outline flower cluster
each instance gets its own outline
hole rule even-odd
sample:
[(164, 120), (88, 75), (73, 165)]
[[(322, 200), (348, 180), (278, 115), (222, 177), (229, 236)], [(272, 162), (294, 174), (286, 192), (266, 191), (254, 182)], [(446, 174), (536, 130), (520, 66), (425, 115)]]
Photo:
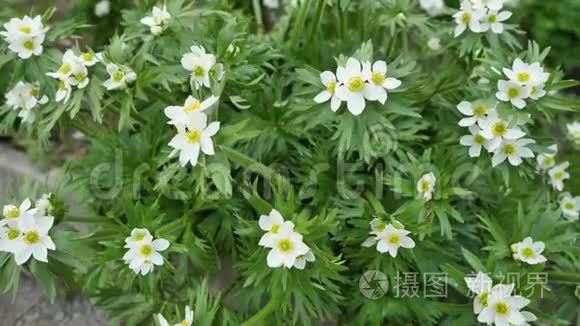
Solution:
[(62, 101), (67, 102), (72, 92), (72, 85), (80, 89), (85, 88), (89, 82), (88, 71), (87, 67), (95, 65), (98, 61), (96, 54), (90, 51), (84, 52), (77, 56), (71, 48), (63, 54), (61, 61), (62, 61), (61, 65), (57, 71), (46, 73), (47, 76), (52, 77), (59, 80), (59, 84), (55, 99), (58, 102)]
[(171, 16), (167, 10), (165, 5), (161, 8), (155, 6), (152, 10), (151, 16), (147, 16), (141, 19), (141, 23), (150, 27), (150, 32), (154, 35), (158, 35), (162, 33), (171, 18)]
[(0, 32), (0, 36), (1, 34), (9, 44), (9, 49), (17, 54), (21, 59), (27, 59), (33, 55), (38, 56), (42, 54), (43, 49), (42, 45), (45, 39), (45, 35), (49, 28), (43, 26), (41, 16), (36, 16), (33, 18), (25, 15), (22, 19), (18, 18), (13, 18), (3, 25), (5, 31)]
[(388, 252), (392, 257), (396, 257), (400, 247), (410, 249), (415, 247), (415, 243), (408, 235), (411, 233), (403, 228), (405, 227), (401, 223), (397, 222), (386, 224), (381, 220), (377, 218), (373, 218), (370, 223), (371, 231), (368, 233), (372, 235), (366, 239), (362, 244), (363, 247), (371, 247), (376, 245), (377, 252), (384, 253)]
[[(181, 323), (174, 324), (174, 326), (191, 326), (193, 322), (194, 313), (192, 309), (188, 306), (186, 306), (185, 309), (185, 319), (180, 322)], [(170, 325), (164, 316), (160, 314), (157, 315), (159, 321), (159, 325), (162, 326), (168, 326)]]
[(40, 96), (40, 86), (38, 82), (30, 83), (20, 81), (5, 95), (6, 99), (6, 105), (14, 110), (21, 109), (17, 116), (21, 117), (23, 122), (33, 122), (35, 119), (35, 113), (32, 109), (36, 107), (39, 104), (44, 104), (48, 102), (48, 97), (44, 95)]
[(123, 259), (136, 274), (146, 275), (153, 270), (155, 265), (162, 266), (164, 262), (163, 257), (159, 252), (166, 250), (170, 245), (169, 241), (161, 238), (153, 240), (153, 237), (147, 229), (139, 229), (135, 228), (132, 231), (130, 236), (125, 239), (125, 246), (128, 250), (123, 257)]
[(271, 248), (267, 256), (267, 265), (271, 268), (277, 268), (281, 267), (290, 268), (304, 269), (307, 262), (315, 262), (315, 257), (312, 251), (303, 241), (303, 236), (294, 230), (294, 224), (290, 221), (285, 221), (281, 214), (277, 210), (273, 209), (269, 214), (260, 216), (259, 221), (260, 228), (266, 232), (259, 241), (259, 245), (266, 248)]
[(513, 14), (509, 11), (502, 11), (504, 0), (462, 0), (459, 11), (453, 16), (457, 25), (454, 31), (454, 36), (456, 37), (460, 35), (468, 28), (475, 33), (483, 33), (490, 30), (494, 33), (499, 34), (504, 31), (504, 26), (503, 22), (510, 18)]
[(469, 146), (469, 153), (470, 157), (479, 157), (481, 152), (482, 147), (493, 154), (492, 163), (494, 167), (502, 163), (507, 159), (512, 166), (519, 166), (522, 162), (522, 158), (529, 158), (534, 157), (533, 152), (526, 146), (535, 142), (531, 139), (522, 138), (526, 135), (517, 125), (513, 125), (507, 121), (498, 117), (496, 109), (497, 103), (490, 102), (482, 100), (472, 102), (463, 101), (457, 105), (457, 109), (467, 117), (460, 120), (458, 124), (469, 128), (470, 134), (460, 138), (460, 143), (465, 146)]
[(547, 260), (542, 254), (545, 247), (544, 243), (540, 241), (534, 242), (530, 236), (520, 242), (512, 244), (511, 247), (513, 259), (517, 261), (521, 261), (526, 263), (532, 265), (543, 263)]
[(573, 140), (575, 144), (580, 145), (580, 122), (576, 121), (574, 122), (566, 125), (569, 138)]
[(137, 76), (133, 70), (128, 67), (122, 65), (118, 65), (113, 63), (107, 63), (106, 68), (109, 75), (109, 79), (104, 82), (103, 85), (107, 90), (125, 89), (129, 83), (131, 83), (136, 80)]
[(512, 295), (515, 285), (513, 284), (506, 285), (502, 284), (493, 285), (491, 278), (485, 274), (480, 272), (474, 277), (465, 277), (464, 279), (468, 288), (476, 295), (473, 304), (474, 313), (478, 316), (478, 321), (485, 324), (504, 325), (527, 325), (527, 322), (535, 321), (538, 318), (533, 314), (527, 311), (520, 311), (531, 302), (528, 299), (518, 295)]
[(211, 89), (211, 83), (210, 76), (214, 76), (217, 81), (222, 80), (224, 73), (222, 63), (216, 63), (216, 59), (214, 55), (210, 53), (206, 53), (206, 50), (201, 46), (194, 45), (190, 48), (190, 52), (183, 55), (181, 60), (181, 64), (183, 68), (191, 72), (191, 82), (194, 86), (196, 90), (203, 86)]
[(340, 66), (337, 68), (336, 75), (330, 71), (325, 71), (320, 74), (321, 82), (327, 88), (314, 97), (315, 103), (321, 103), (331, 100), (331, 111), (336, 112), (339, 108), (342, 101), (346, 101), (348, 110), (356, 116), (362, 113), (366, 105), (366, 100), (373, 101), (377, 101), (384, 105), (387, 99), (387, 90), (397, 89), (401, 84), (401, 81), (395, 78), (387, 76), (387, 65), (385, 61), (377, 61), (372, 64), (369, 62), (360, 62), (352, 57), (347, 60), (345, 67)]
[(24, 200), (18, 207), (14, 205), (7, 205), (3, 207), (3, 213), (4, 219), (0, 220), (0, 251), (8, 252), (14, 254), (15, 260), (18, 265), (22, 265), (29, 260), (31, 256), (36, 260), (44, 262), (48, 262), (48, 250), (55, 250), (56, 247), (49, 234), (54, 222), (54, 217), (49, 215), (51, 210), (50, 195), (45, 195), (36, 202), (35, 208), (31, 208), (32, 205), (29, 199)]
[(564, 217), (571, 221), (577, 220), (580, 214), (580, 196), (573, 197), (570, 193), (566, 192), (560, 194), (559, 198), (560, 208), (562, 212)]
[(546, 95), (546, 91), (544, 90), (545, 84), (551, 75), (544, 71), (543, 67), (537, 62), (530, 64), (525, 63), (517, 57), (512, 64), (512, 69), (503, 68), (503, 72), (509, 80), (499, 80), (497, 85), (498, 89), (496, 96), (497, 99), (504, 102), (509, 102), (518, 109), (522, 109), (526, 107), (526, 99), (530, 99), (537, 100)]

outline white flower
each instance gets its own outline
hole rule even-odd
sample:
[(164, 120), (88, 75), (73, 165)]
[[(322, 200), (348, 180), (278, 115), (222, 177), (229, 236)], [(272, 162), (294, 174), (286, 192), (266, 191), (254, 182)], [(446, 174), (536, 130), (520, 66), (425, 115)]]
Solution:
[(44, 96), (40, 96), (40, 88), (37, 82), (33, 84), (20, 81), (5, 95), (6, 99), (6, 105), (15, 110), (21, 109), (18, 115), (25, 122), (32, 122), (35, 118), (35, 113), (31, 110), (39, 104), (44, 104), (48, 102), (48, 97)]
[(171, 120), (167, 123), (178, 126), (183, 126), (186, 124), (188, 116), (194, 114), (203, 112), (215, 104), (220, 98), (212, 95), (208, 98), (200, 102), (198, 99), (192, 96), (188, 96), (183, 106), (169, 106), (164, 109), (164, 114)]
[(548, 149), (552, 152), (548, 153), (542, 153), (537, 156), (538, 169), (542, 170), (546, 170), (553, 167), (555, 164), (555, 160), (554, 158), (557, 153), (559, 147), (555, 144), (548, 147)]
[(155, 265), (162, 266), (164, 262), (163, 257), (159, 252), (166, 250), (170, 244), (167, 240), (160, 238), (155, 240), (151, 237), (147, 237), (148, 231), (144, 232), (143, 229), (137, 231), (133, 230), (132, 235), (137, 234), (145, 234), (144, 239), (133, 241), (129, 240), (125, 247), (129, 249), (123, 257), (123, 259), (128, 266), (137, 274), (145, 275), (153, 270)]
[(580, 122), (574, 122), (566, 125), (568, 133), (568, 134), (571, 139), (575, 141), (576, 144), (580, 144)]
[(101, 0), (95, 5), (94, 12), (97, 17), (102, 17), (107, 16), (110, 12), (110, 1), (108, 0)]
[(488, 306), (487, 301), (492, 289), (492, 281), (490, 277), (483, 273), (479, 272), (475, 277), (465, 277), (464, 279), (468, 288), (473, 292), (476, 296), (473, 303), (473, 309), (475, 314), (479, 314), (484, 308)]
[(537, 85), (544, 84), (549, 78), (549, 73), (545, 73), (542, 67), (538, 62), (531, 64), (524, 63), (520, 58), (516, 58), (512, 65), (512, 69), (504, 68), (503, 69), (504, 74), (514, 83), (524, 86), (529, 85)]
[(443, 0), (420, 0), (419, 3), (422, 9), (426, 12), (431, 16), (436, 16), (444, 12), (445, 8), (445, 4)]
[(494, 151), (501, 143), (503, 139), (512, 140), (518, 139), (526, 135), (521, 129), (516, 126), (510, 127), (508, 122), (497, 117), (493, 115), (485, 119), (479, 121), (479, 125), (482, 130), (480, 134), (489, 140), (488, 149), (490, 151)]
[(469, 146), (469, 157), (479, 157), (481, 152), (482, 147), (488, 148), (489, 141), (485, 137), (481, 135), (481, 130), (477, 125), (473, 125), (468, 127), (471, 135), (465, 135), (460, 138), (460, 144), (465, 146)]
[(122, 89), (126, 88), (128, 83), (130, 83), (136, 80), (136, 75), (133, 71), (128, 68), (119, 66), (115, 64), (111, 63), (106, 65), (106, 69), (110, 76), (111, 77), (102, 84), (107, 90), (111, 90)]
[(263, 0), (263, 5), (268, 8), (273, 9), (278, 9), (280, 5), (279, 0)]
[(131, 248), (137, 246), (141, 243), (147, 243), (152, 242), (153, 238), (149, 231), (145, 228), (141, 229), (135, 227), (132, 231), (130, 236), (125, 239), (125, 244), (126, 242), (125, 248)]
[(75, 86), (80, 89), (81, 89), (87, 86), (89, 82), (88, 73), (88, 71), (86, 67), (82, 64), (77, 63), (72, 66), (72, 69), (70, 74), (66, 81), (69, 85), (74, 86)]
[(348, 110), (354, 115), (356, 116), (362, 113), (365, 107), (365, 97), (370, 100), (368, 91), (369, 85), (366, 81), (363, 75), (361, 65), (359, 61), (353, 58), (349, 58), (346, 63), (346, 67), (337, 67), (337, 77), (340, 85), (336, 88), (336, 94), (342, 101), (346, 101)]
[(484, 21), (480, 24), (480, 31), (485, 32), (491, 29), (493, 33), (499, 34), (503, 32), (504, 29), (503, 22), (510, 18), (512, 15), (512, 13), (508, 11), (504, 11), (500, 12), (493, 10), (489, 10), (487, 14), (483, 17)]
[(15, 226), (22, 229), (22, 217), (32, 214), (31, 207), (31, 202), (27, 197), (18, 207), (14, 205), (5, 205), (3, 208), (3, 215), (5, 219), (0, 220), (0, 226), (7, 225), (11, 227)]
[(560, 198), (560, 208), (562, 211), (564, 217), (572, 221), (577, 220), (580, 215), (580, 196), (573, 197), (568, 193), (564, 193)]
[[(185, 319), (179, 323), (173, 325), (176, 326), (191, 326), (193, 322), (193, 318), (194, 314), (193, 310), (188, 306), (186, 306), (185, 309)], [(159, 321), (160, 326), (170, 326), (168, 322), (163, 315), (157, 313), (157, 317)]]
[(326, 89), (319, 93), (313, 100), (317, 103), (322, 103), (327, 101), (330, 99), (331, 102), (330, 105), (332, 111), (335, 112), (338, 110), (341, 104), (341, 100), (336, 94), (337, 81), (335, 75), (329, 71), (325, 71), (320, 74), (320, 78), (324, 86), (326, 86)]
[(157, 314), (158, 319), (159, 323), (160, 326), (170, 326), (168, 322), (163, 315), (159, 314)]
[(454, 36), (456, 37), (460, 35), (469, 27), (470, 30), (476, 33), (480, 32), (480, 20), (483, 15), (482, 10), (472, 7), (470, 3), (466, 1), (463, 1), (461, 10), (453, 15), (454, 18), (457, 25), (454, 31)]
[(16, 247), (15, 243), (16, 244), (20, 237), (21, 237), (22, 233), (18, 227), (19, 226), (15, 226), (9, 227), (11, 226), (2, 225), (0, 228), (0, 252), (4, 251), (5, 252), (13, 253), (13, 251)]
[(495, 103), (491, 106), (489, 102), (485, 101), (478, 100), (473, 102), (463, 101), (458, 104), (457, 108), (460, 112), (468, 117), (461, 119), (458, 124), (461, 126), (469, 126), (473, 125), (478, 122), (487, 118), (487, 116), (495, 116), (497, 103)]
[(181, 61), (182, 66), (187, 70), (192, 72), (191, 78), (194, 83), (194, 86), (198, 89), (202, 85), (208, 88), (212, 87), (211, 86), (210, 81), (210, 77), (209, 73), (211, 68), (216, 64), (216, 59), (214, 55), (205, 52), (204, 48), (200, 46), (193, 46), (190, 48), (191, 52), (183, 55)]
[(420, 194), (424, 200), (428, 201), (431, 200), (433, 192), (434, 192), (435, 188), (436, 179), (435, 175), (431, 172), (429, 172), (421, 177), (417, 183), (417, 186), (416, 186), (418, 194)]
[(565, 170), (569, 167), (569, 162), (565, 162), (556, 166), (555, 166), (548, 171), (548, 174), (550, 178), (550, 183), (553, 187), (555, 189), (559, 191), (562, 191), (564, 187), (564, 180), (566, 180), (570, 178), (570, 174)]
[(174, 153), (178, 151), (180, 153), (179, 160), (182, 167), (189, 163), (194, 167), (197, 163), (200, 150), (207, 155), (214, 155), (214, 151), (213, 142), (211, 138), (213, 136), (218, 132), (220, 124), (219, 122), (213, 122), (207, 125), (207, 116), (201, 112), (197, 114), (188, 115), (185, 125), (180, 127), (176, 136), (175, 135), (168, 145), (175, 149)]
[(494, 286), (487, 299), (488, 305), (481, 312), (478, 316), (478, 321), (482, 323), (493, 324), (500, 326), (518, 325), (525, 323), (526, 319), (520, 310), (531, 302), (527, 299), (521, 296), (511, 296), (514, 286), (513, 284), (507, 285), (499, 284)]
[(395, 78), (387, 77), (387, 65), (385, 61), (376, 61), (372, 66), (372, 70), (369, 62), (363, 63), (362, 77), (369, 82), (365, 90), (365, 97), (370, 100), (375, 100), (383, 104), (387, 101), (387, 90), (397, 89), (401, 85), (401, 81)]
[(49, 215), (50, 211), (53, 209), (52, 205), (50, 201), (50, 197), (53, 195), (49, 193), (50, 194), (43, 194), (35, 203), (35, 209), (37, 210), (38, 214), (45, 215)]
[(515, 82), (511, 81), (499, 80), (497, 85), (498, 87), (498, 91), (496, 94), (496, 98), (501, 101), (508, 102), (512, 102), (510, 103), (519, 109), (523, 109), (526, 105), (525, 99), (530, 97), (531, 91), (531, 87), (527, 86), (523, 86)]
[(293, 267), (301, 270), (305, 268), (306, 264), (306, 262), (313, 262), (315, 261), (315, 257), (311, 249), (306, 254), (297, 256), (297, 257), (293, 266)]
[(376, 233), (376, 241), (377, 249), (380, 253), (384, 253), (388, 252), (392, 257), (397, 257), (398, 249), (401, 247), (410, 249), (415, 247), (415, 242), (408, 236), (410, 232), (402, 228), (395, 227), (394, 225), (389, 223), (385, 227), (384, 231)]
[(261, 238), (259, 241), (260, 246), (268, 247), (272, 247), (276, 236), (282, 232), (289, 232), (294, 230), (294, 224), (290, 221), (285, 221), (280, 213), (273, 208), (269, 215), (261, 215), (259, 219), (259, 225), (262, 230), (267, 231)]
[(545, 86), (545, 84), (541, 83), (543, 84), (533, 85), (530, 88), (530, 93), (529, 97), (532, 99), (537, 100), (545, 96), (547, 93), (544, 88)]
[(310, 250), (306, 244), (305, 245), (302, 239), (302, 235), (287, 228), (282, 228), (280, 232), (274, 237), (268, 247), (271, 249), (267, 256), (267, 265), (271, 268), (285, 267), (286, 268), (292, 268), (295, 264), (299, 256), (305, 256)]
[(153, 7), (151, 16), (147, 16), (141, 19), (141, 23), (146, 25), (150, 27), (150, 30), (153, 35), (158, 35), (162, 32), (164, 28), (168, 23), (171, 18), (171, 16), (167, 10), (165, 5), (163, 8)]
[(50, 216), (36, 218), (30, 214), (26, 214), (22, 216), (22, 221), (20, 225), (21, 236), (15, 241), (10, 243), (14, 246), (9, 251), (14, 253), (17, 265), (21, 265), (28, 261), (31, 256), (38, 261), (47, 262), (47, 258), (48, 250), (55, 250), (56, 248), (54, 243), (48, 233), (54, 222), (54, 218)]
[(55, 101), (57, 102), (64, 101), (66, 103), (70, 97), (70, 96), (72, 92), (72, 88), (70, 84), (65, 80), (60, 80), (59, 83), (58, 89), (55, 95)]
[(427, 45), (431, 50), (436, 51), (441, 50), (440, 39), (436, 37), (432, 37), (428, 39)]
[(80, 54), (77, 58), (79, 62), (85, 66), (92, 66), (96, 64), (96, 63), (100, 61), (95, 53), (91, 51), (87, 51)]
[(21, 59), (26, 59), (34, 55), (39, 56), (43, 50), (42, 44), (45, 38), (45, 34), (48, 28), (44, 28), (41, 20), (41, 16), (37, 16), (31, 19), (29, 16), (25, 16), (21, 19), (17, 18), (13, 18), (8, 22), (4, 24), (5, 31), (0, 32), (9, 44), (8, 48), (17, 54)]
[(492, 158), (492, 166), (494, 167), (504, 162), (507, 158), (510, 164), (514, 166), (519, 166), (522, 162), (522, 158), (530, 158), (535, 157), (533, 153), (530, 149), (525, 146), (529, 144), (536, 142), (530, 139), (522, 139), (512, 140), (504, 139), (496, 149)]
[(79, 60), (75, 54), (74, 54), (73, 50), (69, 49), (63, 55), (61, 60), (62, 64), (56, 72), (52, 72), (46, 73), (46, 75), (60, 80), (67, 80), (73, 73), (75, 67), (80, 65)]
[(542, 255), (541, 255), (545, 247), (544, 243), (540, 241), (534, 242), (531, 237), (526, 237), (523, 241), (510, 245), (513, 253), (513, 257), (515, 260), (519, 260), (531, 265), (543, 263), (548, 260)]
[(507, 0), (481, 0), (482, 4), (484, 5), (491, 10), (498, 11), (503, 8), (504, 2)]

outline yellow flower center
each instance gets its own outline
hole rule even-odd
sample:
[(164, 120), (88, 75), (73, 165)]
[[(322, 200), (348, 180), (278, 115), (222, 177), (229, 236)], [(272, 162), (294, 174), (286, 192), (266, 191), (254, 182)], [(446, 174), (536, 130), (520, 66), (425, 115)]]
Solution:
[(573, 203), (569, 202), (564, 205), (564, 206), (567, 210), (571, 210), (575, 208), (575, 205)]
[(496, 314), (503, 315), (507, 315), (509, 311), (509, 307), (506, 302), (501, 301), (495, 304), (495, 310)]
[(193, 129), (195, 130), (190, 130), (186, 132), (186, 141), (190, 144), (194, 144), (199, 142), (201, 138), (201, 131), (199, 130)]
[(32, 245), (38, 243), (40, 240), (40, 234), (36, 231), (29, 231), (24, 234), (24, 240), (27, 244)]
[(7, 236), (9, 240), (13, 240), (17, 238), (20, 234), (20, 232), (19, 230), (15, 228), (8, 229)]
[(151, 245), (147, 244), (146, 244), (142, 246), (141, 245), (140, 251), (141, 255), (146, 256), (151, 256), (152, 252), (153, 254), (153, 249)]
[(31, 27), (29, 26), (24, 26), (20, 27), (20, 30), (22, 33), (29, 34), (31, 33)]
[(279, 231), (281, 226), (279, 225), (281, 224), (273, 224), (270, 230), (271, 232), (272, 233), (277, 234)]
[(422, 192), (428, 192), (430, 189), (431, 185), (429, 181), (424, 180), (421, 184), (421, 188)]
[(332, 80), (328, 83), (327, 87), (327, 91), (334, 95), (335, 92), (337, 83), (336, 80)]
[(23, 43), (23, 47), (28, 50), (30, 50), (30, 51), (34, 49), (34, 42), (31, 40), (27, 40)]
[(277, 246), (280, 251), (285, 252), (289, 252), (291, 251), (293, 246), (291, 241), (288, 239), (283, 239), (279, 241), (278, 242)]
[(86, 52), (82, 54), (82, 57), (84, 61), (92, 61), (94, 57), (93, 53), (89, 52)]
[(490, 293), (488, 291), (484, 291), (478, 295), (479, 300), (481, 303), (483, 307), (487, 307), (488, 303), (487, 301)]
[(506, 144), (503, 148), (503, 152), (506, 156), (510, 156), (515, 154), (517, 150), (516, 151), (516, 147), (512, 144)]
[(382, 222), (381, 221), (378, 225), (377, 223), (376, 230), (380, 232), (381, 232), (385, 230), (386, 228), (386, 224)]
[(14, 218), (18, 218), (21, 214), (21, 212), (19, 208), (15, 207), (11, 209), (5, 214), (4, 213), (5, 218), (10, 219)]
[(461, 17), (461, 22), (464, 24), (469, 24), (471, 21), (471, 15), (468, 13), (463, 13)]
[(84, 81), (85, 77), (85, 75), (81, 74), (76, 74), (75, 77), (76, 81), (80, 83), (83, 81)]
[(350, 79), (347, 83), (347, 88), (352, 92), (361, 92), (364, 88), (364, 80), (359, 76), (355, 76), (351, 78)]
[(527, 247), (522, 250), (522, 255), (526, 258), (528, 259), (536, 257), (535, 256), (535, 254), (532, 248), (528, 247)]
[(39, 90), (37, 88), (33, 88), (30, 92), (29, 95), (33, 97), (37, 97), (39, 94)]
[(373, 72), (371, 76), (371, 80), (377, 85), (382, 85), (385, 79), (385, 75), (379, 72)]
[(194, 76), (199, 77), (203, 77), (204, 73), (205, 73), (205, 69), (201, 66), (200, 65), (196, 65), (195, 67), (194, 65), (193, 72), (192, 70)]
[(559, 171), (554, 174), (554, 179), (559, 180), (561, 180), (562, 179), (564, 175), (562, 171)]
[(475, 135), (473, 139), (475, 143), (481, 145), (485, 142), (485, 138), (482, 135), (478, 134), (476, 135)]
[(554, 158), (552, 157), (545, 157), (543, 161), (544, 165), (550, 166), (551, 165), (554, 163)]
[(398, 245), (400, 243), (401, 239), (400, 235), (398, 234), (392, 234), (387, 237), (388, 244), (389, 242), (392, 245)]
[(493, 23), (497, 22), (497, 16), (495, 15), (489, 15), (488, 17), (488, 21), (489, 23)]
[(185, 320), (183, 320), (180, 324), (180, 326), (188, 326), (188, 322)]
[(492, 127), (492, 132), (495, 137), (500, 137), (504, 136), (507, 131), (507, 126), (502, 122), (496, 122)]
[(64, 74), (69, 74), (71, 72), (72, 68), (70, 64), (66, 63), (67, 64), (63, 64), (59, 69), (59, 73)]
[(519, 72), (518, 74), (517, 72), (516, 79), (520, 82), (525, 82), (529, 81), (531, 76), (530, 75), (528, 72)]
[(517, 98), (519, 95), (519, 89), (517, 88), (509, 88), (507, 92), (507, 94), (510, 99)]
[(195, 99), (191, 102), (191, 103), (184, 107), (184, 111), (187, 112), (191, 112), (197, 110), (201, 107), (201, 103), (199, 100)]
[(124, 75), (121, 71), (117, 71), (113, 73), (112, 77), (115, 82), (119, 83), (123, 79)]
[(483, 117), (487, 111), (485, 107), (481, 105), (480, 105), (473, 108), (473, 115), (476, 117)]
[(140, 241), (144, 239), (146, 234), (144, 233), (139, 233), (135, 234), (134, 238), (136, 241)]

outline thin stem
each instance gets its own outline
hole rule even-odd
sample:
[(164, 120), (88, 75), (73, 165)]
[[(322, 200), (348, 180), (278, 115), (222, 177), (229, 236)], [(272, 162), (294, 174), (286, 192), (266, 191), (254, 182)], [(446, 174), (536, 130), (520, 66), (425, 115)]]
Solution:
[(257, 28), (257, 34), (259, 35), (263, 34), (264, 28), (260, 0), (253, 0), (253, 8), (255, 16)]
[(313, 23), (311, 24), (311, 28), (309, 34), (311, 38), (311, 39), (315, 37), (313, 36), (318, 32), (321, 21), (324, 14), (324, 9), (326, 4), (327, 3), (323, 0), (317, 2), (316, 7), (314, 18), (315, 19)]
[(293, 48), (297, 45), (298, 39), (302, 33), (303, 30), (307, 12), (310, 6), (311, 0), (304, 0), (301, 7), (295, 22), (294, 27), (291, 38), (291, 44)]
[(266, 324), (262, 321), (273, 311), (276, 306), (275, 300), (271, 299), (266, 306), (265, 306), (249, 319), (244, 323), (241, 325), (246, 326), (261, 325)]

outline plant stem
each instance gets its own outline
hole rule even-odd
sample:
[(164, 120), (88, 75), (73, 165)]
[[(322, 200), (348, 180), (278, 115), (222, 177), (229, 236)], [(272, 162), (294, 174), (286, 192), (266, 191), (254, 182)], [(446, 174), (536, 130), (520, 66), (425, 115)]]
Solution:
[(257, 28), (257, 34), (259, 35), (263, 34), (264, 28), (260, 0), (253, 0), (253, 8), (255, 16)]
[(63, 222), (73, 222), (92, 223), (100, 223), (108, 220), (104, 217), (93, 217), (73, 216), (66, 216), (63, 220)]
[(291, 44), (293, 48), (297, 45), (298, 39), (302, 33), (303, 30), (307, 12), (310, 6), (311, 0), (304, 0), (301, 7), (295, 22), (294, 23), (294, 28), (291, 37)]
[(268, 316), (276, 306), (275, 301), (276, 300), (271, 299), (264, 307), (244, 323), (241, 325), (246, 326), (260, 325), (265, 324), (262, 322), (264, 318)]
[(576, 273), (562, 272), (549, 272), (548, 275), (548, 280), (552, 280), (566, 282), (576, 283), (580, 283), (580, 274)]
[(311, 39), (314, 38), (314, 35), (317, 34), (322, 18), (324, 14), (324, 9), (326, 4), (327, 3), (323, 0), (317, 2), (314, 17), (314, 21), (311, 25), (310, 32), (309, 30), (309, 35)]

